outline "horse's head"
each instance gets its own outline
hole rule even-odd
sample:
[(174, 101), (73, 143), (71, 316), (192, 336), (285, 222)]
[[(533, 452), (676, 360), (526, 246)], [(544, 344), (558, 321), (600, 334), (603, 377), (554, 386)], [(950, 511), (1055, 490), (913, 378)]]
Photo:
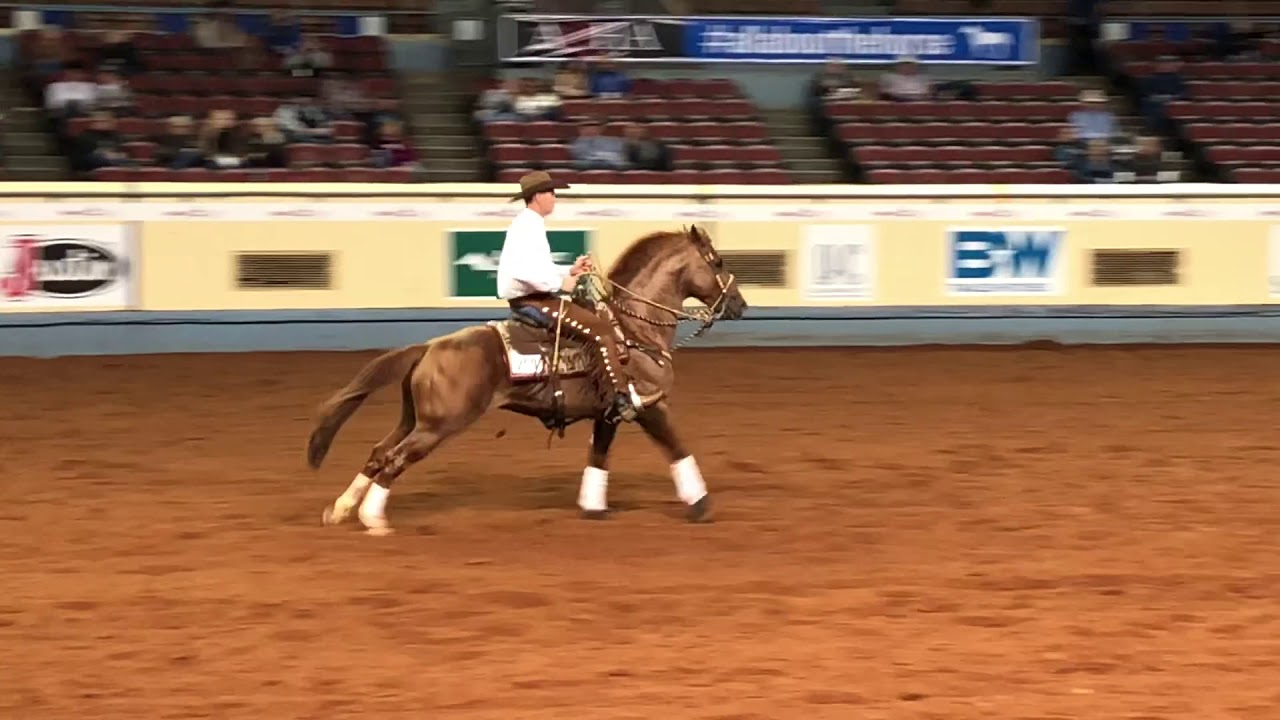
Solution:
[(748, 306), (740, 291), (734, 274), (727, 270), (721, 256), (713, 245), (711, 239), (703, 229), (695, 225), (683, 231), (689, 242), (684, 256), (682, 269), (688, 295), (704, 303), (709, 309), (713, 317), (721, 317), (731, 320), (741, 319)]

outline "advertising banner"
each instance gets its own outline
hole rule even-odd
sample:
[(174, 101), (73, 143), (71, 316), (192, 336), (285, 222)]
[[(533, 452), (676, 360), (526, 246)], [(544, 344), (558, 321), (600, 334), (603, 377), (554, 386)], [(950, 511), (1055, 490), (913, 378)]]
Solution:
[(1274, 299), (1280, 299), (1280, 226), (1272, 226), (1269, 237), (1268, 259), (1269, 277), (1269, 296)]
[(1062, 295), (1066, 287), (1066, 231), (1058, 228), (1020, 228), (976, 229), (966, 228), (948, 230), (948, 258), (947, 291), (954, 295)]
[(604, 56), (620, 60), (682, 60), (684, 19), (670, 17), (544, 16), (530, 15), (509, 15), (499, 18), (498, 31), (499, 60), (507, 62), (545, 62)]
[(835, 57), (850, 63), (885, 64), (909, 55), (924, 63), (995, 65), (1031, 65), (1039, 60), (1039, 25), (1034, 18), (967, 18), (921, 19), (870, 18), (856, 19), (804, 18), (698, 17), (694, 18), (512, 15), (499, 19), (499, 59), (508, 62), (541, 62), (607, 55), (621, 61), (788, 63), (819, 63)]
[(805, 227), (802, 266), (805, 298), (822, 299), (872, 300), (874, 295), (875, 259), (873, 229), (866, 225), (810, 225)]
[(0, 226), (0, 310), (11, 312), (40, 312), (63, 309), (125, 310), (132, 307), (135, 281), (130, 237), (127, 224), (23, 227), (15, 225)]
[[(450, 233), (450, 257), (446, 267), (449, 274), (449, 286), (452, 298), (493, 298), (497, 297), (496, 278), (497, 268), (505, 234), (504, 230), (455, 230)], [(578, 257), (587, 253), (589, 245), (587, 230), (547, 230), (547, 236), (551, 247), (553, 262), (562, 265), (571, 265)]]

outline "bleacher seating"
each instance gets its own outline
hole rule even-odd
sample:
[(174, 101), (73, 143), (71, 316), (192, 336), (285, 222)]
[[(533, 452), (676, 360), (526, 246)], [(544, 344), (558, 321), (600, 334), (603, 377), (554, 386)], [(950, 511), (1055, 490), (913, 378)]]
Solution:
[[(226, 51), (214, 52), (199, 50), (189, 35), (139, 32), (131, 37), (148, 71), (126, 78), (134, 100), (132, 111), (119, 117), (117, 131), (127, 142), (123, 148), (138, 166), (133, 168), (112, 167), (95, 171), (92, 177), (115, 180), (322, 181), (407, 182), (414, 180), (414, 170), (405, 167), (380, 169), (369, 166), (370, 148), (365, 143), (367, 133), (363, 122), (335, 121), (333, 144), (291, 144), (286, 149), (288, 168), (265, 170), (171, 170), (149, 166), (155, 151), (154, 140), (163, 133), (167, 117), (182, 115), (200, 118), (215, 110), (233, 109), (246, 130), (255, 117), (271, 116), (286, 99), (298, 96), (316, 97), (320, 92), (320, 78), (291, 76), (282, 68), (279, 57), (271, 53), (254, 54), (255, 65)], [(385, 44), (380, 36), (314, 36), (332, 56), (334, 73), (357, 79), (365, 96), (383, 102), (384, 109), (393, 110), (398, 101), (398, 85), (388, 73)], [(92, 68), (102, 36), (88, 32), (64, 32), (71, 58)], [(76, 138), (92, 121), (80, 116), (65, 123), (66, 138)], [(30, 30), (19, 35), (19, 57), (27, 57), (37, 38)], [(32, 88), (41, 93), (44, 83)]]
[(1164, 108), (1174, 132), (1213, 180), (1243, 182), (1280, 182), (1280, 104), (1276, 104), (1280, 89), (1280, 41), (1264, 40), (1256, 43), (1259, 60), (1220, 61), (1214, 58), (1214, 43), (1209, 40), (1166, 41), (1145, 40), (1113, 43), (1109, 50), (1120, 75), (1134, 87), (1138, 99), (1142, 97), (1144, 80), (1157, 70), (1157, 58), (1171, 56), (1183, 61), (1179, 73), (1186, 82), (1189, 99), (1170, 101)]
[[(567, 178), (580, 177), (582, 182), (648, 183), (652, 182), (758, 184), (776, 184), (789, 182), (779, 151), (772, 144), (753, 104), (743, 98), (735, 85), (727, 79), (696, 80), (659, 80), (636, 78), (628, 99), (566, 100), (561, 107), (563, 122), (488, 122), (482, 129), (496, 180), (505, 183), (532, 169), (547, 169)], [(595, 170), (578, 173), (574, 171), (569, 146), (577, 135), (579, 123), (589, 120), (607, 125), (606, 134), (620, 135), (622, 124), (645, 124), (653, 137), (671, 148), (675, 167), (672, 172)]]
[(1078, 95), (1078, 87), (1060, 82), (977, 83), (980, 102), (957, 101), (902, 103), (884, 101), (827, 103), (824, 110), (838, 144), (848, 152), (855, 170), (873, 183), (921, 182), (1000, 183), (1071, 183), (1072, 175), (1053, 160), (1053, 148)]

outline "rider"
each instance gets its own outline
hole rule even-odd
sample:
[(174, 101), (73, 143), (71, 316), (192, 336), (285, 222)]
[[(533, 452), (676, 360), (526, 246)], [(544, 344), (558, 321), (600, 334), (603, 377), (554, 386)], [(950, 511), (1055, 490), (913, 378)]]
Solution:
[(552, 212), (556, 203), (556, 189), (568, 189), (568, 183), (552, 179), (548, 173), (536, 170), (520, 178), (520, 193), (512, 200), (523, 199), (525, 207), (514, 219), (506, 233), (497, 271), (498, 297), (508, 300), (513, 311), (524, 309), (540, 315), (554, 330), (558, 326), (562, 334), (582, 341), (593, 342), (599, 347), (605, 369), (613, 388), (614, 397), (609, 410), (611, 420), (633, 420), (642, 407), (642, 402), (634, 387), (625, 376), (612, 327), (591, 310), (571, 302), (562, 302), (557, 294), (573, 290), (581, 274), (592, 269), (588, 256), (580, 256), (571, 267), (554, 265), (543, 219)]

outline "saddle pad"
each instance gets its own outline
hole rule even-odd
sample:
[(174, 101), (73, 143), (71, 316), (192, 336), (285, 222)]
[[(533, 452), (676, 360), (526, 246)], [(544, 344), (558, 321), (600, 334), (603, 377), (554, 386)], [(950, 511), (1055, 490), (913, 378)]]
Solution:
[[(518, 343), (512, 338), (513, 330), (523, 335), (532, 331), (522, 326), (513, 328), (509, 321), (493, 321), (488, 324), (495, 329), (502, 340), (507, 357), (510, 378), (515, 381), (524, 381), (545, 379), (549, 377), (549, 358), (545, 357), (542, 352), (528, 352), (543, 344), (527, 338)], [(558, 374), (563, 377), (575, 377), (589, 372), (591, 357), (583, 348), (562, 343), (558, 366)], [(549, 354), (551, 348), (545, 348)]]
[(508, 362), (510, 370), (510, 375), (513, 380), (530, 380), (548, 377), (547, 363), (541, 355), (522, 354), (512, 349), (508, 349)]

